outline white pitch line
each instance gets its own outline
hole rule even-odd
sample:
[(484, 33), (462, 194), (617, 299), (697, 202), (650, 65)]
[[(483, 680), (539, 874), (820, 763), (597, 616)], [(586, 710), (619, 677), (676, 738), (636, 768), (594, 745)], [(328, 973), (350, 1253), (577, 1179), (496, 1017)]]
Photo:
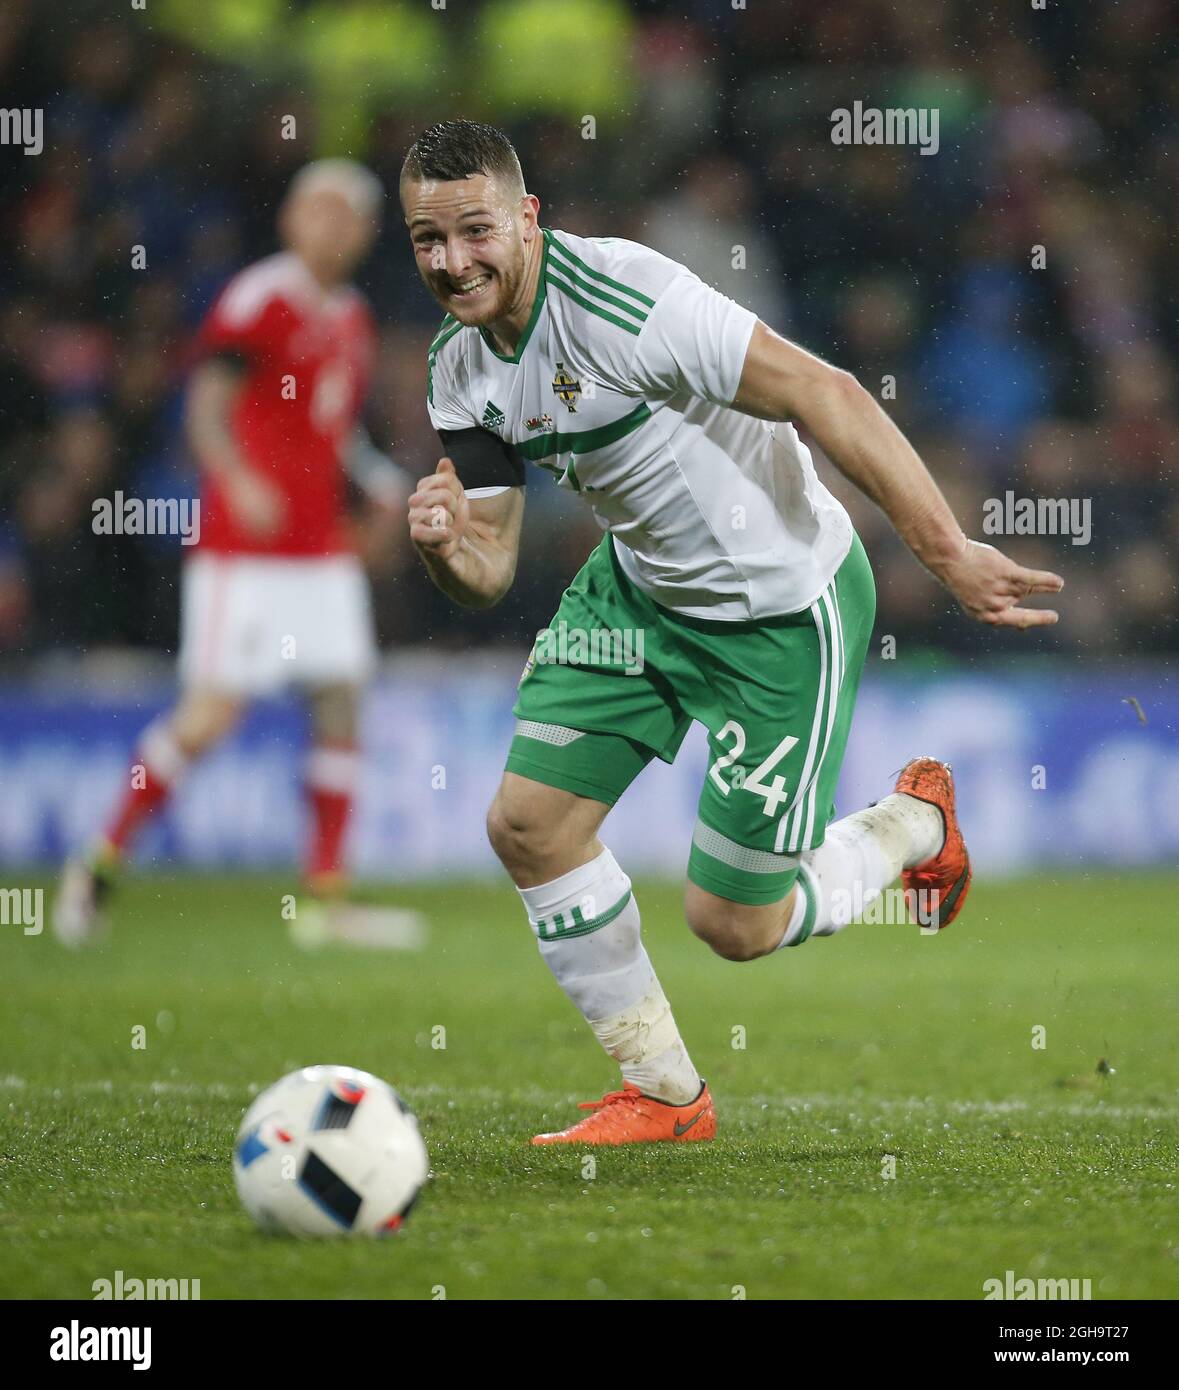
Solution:
[[(818, 1093), (807, 1095), (758, 1095), (728, 1100), (727, 1105), (780, 1111), (835, 1110), (845, 1111), (849, 1120), (859, 1119), (862, 1112), (892, 1112), (919, 1111), (985, 1118), (1040, 1114), (1085, 1118), (1134, 1119), (1166, 1119), (1179, 1117), (1179, 1106), (1111, 1105), (1096, 1097), (1092, 1105), (1011, 1099), (1001, 1101), (939, 1100), (931, 1097), (896, 1099)], [(259, 1083), (241, 1084), (100, 1079), (84, 1081), (68, 1081), (50, 1087), (13, 1074), (0, 1077), (0, 1090), (21, 1090), (31, 1087), (52, 1093), (148, 1094), (230, 1099), (257, 1095), (264, 1087)], [(496, 1104), (515, 1103), (553, 1105), (568, 1102), (569, 1094), (534, 1089), (507, 1092), (490, 1087), (460, 1087), (431, 1084), (410, 1088), (409, 1096), (444, 1100), (467, 1099)]]
[(117, 1092), (129, 1094), (184, 1095), (220, 1098), (229, 1098), (244, 1092), (248, 1094), (256, 1093), (263, 1088), (255, 1084), (233, 1087), (220, 1083), (211, 1083), (99, 1079), (86, 1081), (66, 1081), (55, 1084), (35, 1083), (16, 1075), (0, 1076), (0, 1090), (20, 1090), (31, 1088), (52, 1094), (67, 1092), (113, 1094)]
[(951, 1112), (959, 1115), (997, 1118), (1010, 1115), (1043, 1113), (1084, 1118), (1102, 1116), (1117, 1119), (1152, 1118), (1179, 1118), (1179, 1106), (1133, 1105), (1109, 1105), (1096, 1096), (1092, 1105), (1013, 1099), (999, 1101), (941, 1100), (929, 1097), (904, 1099), (880, 1098), (866, 1100), (862, 1097), (817, 1094), (797, 1097), (766, 1095), (740, 1098), (737, 1104), (754, 1104), (769, 1108), (797, 1110), (838, 1108), (850, 1111), (867, 1110)]

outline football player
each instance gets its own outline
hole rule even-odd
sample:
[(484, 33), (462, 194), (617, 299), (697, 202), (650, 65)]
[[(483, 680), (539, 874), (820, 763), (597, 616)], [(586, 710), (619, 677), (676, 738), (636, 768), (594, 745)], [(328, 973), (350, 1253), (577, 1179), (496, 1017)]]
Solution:
[(1057, 621), (1055, 612), (1024, 605), (1027, 596), (1062, 588), (1058, 575), (1028, 570), (966, 536), (913, 448), (856, 379), (785, 340), (682, 266), (629, 239), (577, 237), (542, 225), (511, 144), (499, 131), (461, 120), (429, 128), (407, 153), (399, 192), (420, 274), (447, 314), (429, 350), (428, 409), (446, 454), (410, 499), (410, 535), (435, 583), (461, 605), (494, 605), (513, 583), (524, 508), (524, 461), (529, 458), (590, 507), (605, 535), (559, 603), (551, 631), (582, 636), (576, 644), (538, 640), (518, 690), (516, 731), (488, 821), (491, 843), (517, 887), (546, 964), (620, 1070), (622, 1082), (569, 1128), (532, 1142), (594, 1144), (711, 1139), (717, 1124), (711, 1096), (689, 1054), (643, 944), (632, 883), (598, 835), (611, 806), (652, 758), (673, 759), (693, 719), (707, 728), (710, 751), (688, 863), (685, 907), (689, 927), (725, 959), (745, 961), (834, 934), (849, 923), (848, 903), (868, 905), (899, 875), (931, 926), (947, 927), (962, 909), (972, 880), (948, 766), (928, 756), (912, 759), (882, 801), (833, 823), (833, 798), (876, 609), (872, 570), (846, 511), (822, 484), (791, 420), (801, 422), (836, 466), (884, 510), (909, 548), (977, 620), (1024, 629)]
[[(350, 280), (378, 232), (384, 190), (370, 170), (350, 160), (330, 159), (308, 164), (294, 178), (277, 218), (283, 250), (244, 269), (222, 290), (199, 331), (186, 411), (187, 434), (202, 475), (199, 541), (183, 565), (178, 703), (141, 735), (127, 786), (97, 842), (66, 867), (55, 911), (56, 935), (70, 945), (90, 939), (100, 921), (102, 904), (137, 832), (168, 800), (189, 766), (232, 731), (251, 700), (297, 685), (309, 704), (313, 736), (303, 778), (312, 823), (303, 873), (308, 891), (320, 903), (338, 902), (345, 881), (343, 846), (360, 765), (357, 743), (359, 696), (376, 656), (367, 581), (349, 540), (345, 503), (349, 473), (383, 510), (403, 505), (406, 490), (393, 463), (377, 451), (359, 424), (375, 358), (376, 332), (370, 308)], [(322, 913), (302, 911), (297, 936), (306, 941), (326, 924)]]

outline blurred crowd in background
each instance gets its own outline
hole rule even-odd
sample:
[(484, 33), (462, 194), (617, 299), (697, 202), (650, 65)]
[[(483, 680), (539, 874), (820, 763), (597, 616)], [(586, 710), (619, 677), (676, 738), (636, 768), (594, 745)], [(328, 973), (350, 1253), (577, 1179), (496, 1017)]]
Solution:
[[(1059, 628), (1033, 635), (992, 632), (967, 622), (896, 541), (885, 519), (835, 478), (874, 562), (880, 598), (877, 632), (895, 634), (901, 652), (1051, 650), (1105, 657), (1179, 650), (1179, 496), (1175, 491), (1179, 349), (1179, 73), (1177, 5), (1168, 0), (1097, 0), (1086, 6), (905, 5), (901, 0), (778, 0), (737, 8), (724, 0), (402, 0), (154, 0), (146, 7), (6, 0), (0, 11), (0, 106), (44, 109), (44, 152), (0, 151), (0, 650), (10, 661), (59, 649), (175, 648), (180, 547), (173, 538), (94, 536), (90, 502), (119, 490), (144, 497), (192, 496), (198, 484), (180, 432), (187, 344), (218, 289), (239, 267), (275, 249), (274, 214), (292, 173), (314, 156), (346, 152), (372, 165), (391, 194), (381, 241), (359, 278), (383, 329), (369, 428), (413, 479), (433, 469), (439, 451), (424, 410), (426, 348), (441, 314), (418, 281), (396, 203), (397, 170), (415, 132), (457, 114), (501, 124), (514, 137), (543, 222), (579, 235), (631, 236), (666, 252), (800, 342), (857, 374), (918, 446), (969, 533), (1067, 577)], [(432, 589), (399, 531), (366, 532), (382, 640), (445, 647), (530, 640), (599, 535), (590, 514), (543, 473), (531, 472), (519, 579), (495, 611), (464, 614)], [(984, 537), (984, 500), (1015, 495), (1092, 499), (1092, 539)], [(854, 103), (938, 109), (940, 149), (832, 145), (831, 112)], [(146, 247), (146, 269), (131, 269), (133, 244)]]

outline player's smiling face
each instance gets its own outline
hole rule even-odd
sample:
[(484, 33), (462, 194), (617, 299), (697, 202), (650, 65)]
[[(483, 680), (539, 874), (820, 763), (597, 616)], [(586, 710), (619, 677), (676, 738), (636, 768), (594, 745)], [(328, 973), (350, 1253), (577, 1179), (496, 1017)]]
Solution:
[(522, 305), (529, 242), (539, 233), (535, 217), (540, 204), (532, 197), (517, 198), (505, 191), (494, 177), (477, 174), (461, 180), (410, 180), (403, 188), (404, 208), (419, 271), (440, 305), (466, 326), (482, 326), (509, 319), (530, 307)]

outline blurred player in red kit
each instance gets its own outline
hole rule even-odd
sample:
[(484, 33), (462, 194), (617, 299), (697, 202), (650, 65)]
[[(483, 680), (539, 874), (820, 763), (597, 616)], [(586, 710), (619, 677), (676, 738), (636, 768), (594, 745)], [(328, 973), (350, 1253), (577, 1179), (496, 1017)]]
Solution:
[(199, 543), (183, 567), (179, 664), (181, 693), (177, 706), (146, 728), (135, 751), (133, 776), (97, 843), (66, 866), (55, 912), (56, 935), (68, 944), (81, 944), (97, 931), (104, 899), (138, 829), (169, 797), (189, 765), (231, 732), (251, 700), (296, 684), (309, 702), (313, 738), (304, 777), (312, 830), (304, 867), (306, 885), (315, 900), (336, 902), (345, 881), (341, 852), (359, 766), (357, 741), (360, 692), (376, 658), (367, 581), (349, 542), (345, 505), (348, 476), (392, 515), (404, 496), (398, 469), (370, 443), (359, 422), (374, 364), (377, 336), (369, 305), (349, 281), (378, 231), (383, 191), (374, 174), (352, 161), (332, 158), (306, 165), (293, 180), (277, 219), (284, 250), (249, 266), (227, 284), (200, 328), (186, 409), (187, 435), (202, 474)]

